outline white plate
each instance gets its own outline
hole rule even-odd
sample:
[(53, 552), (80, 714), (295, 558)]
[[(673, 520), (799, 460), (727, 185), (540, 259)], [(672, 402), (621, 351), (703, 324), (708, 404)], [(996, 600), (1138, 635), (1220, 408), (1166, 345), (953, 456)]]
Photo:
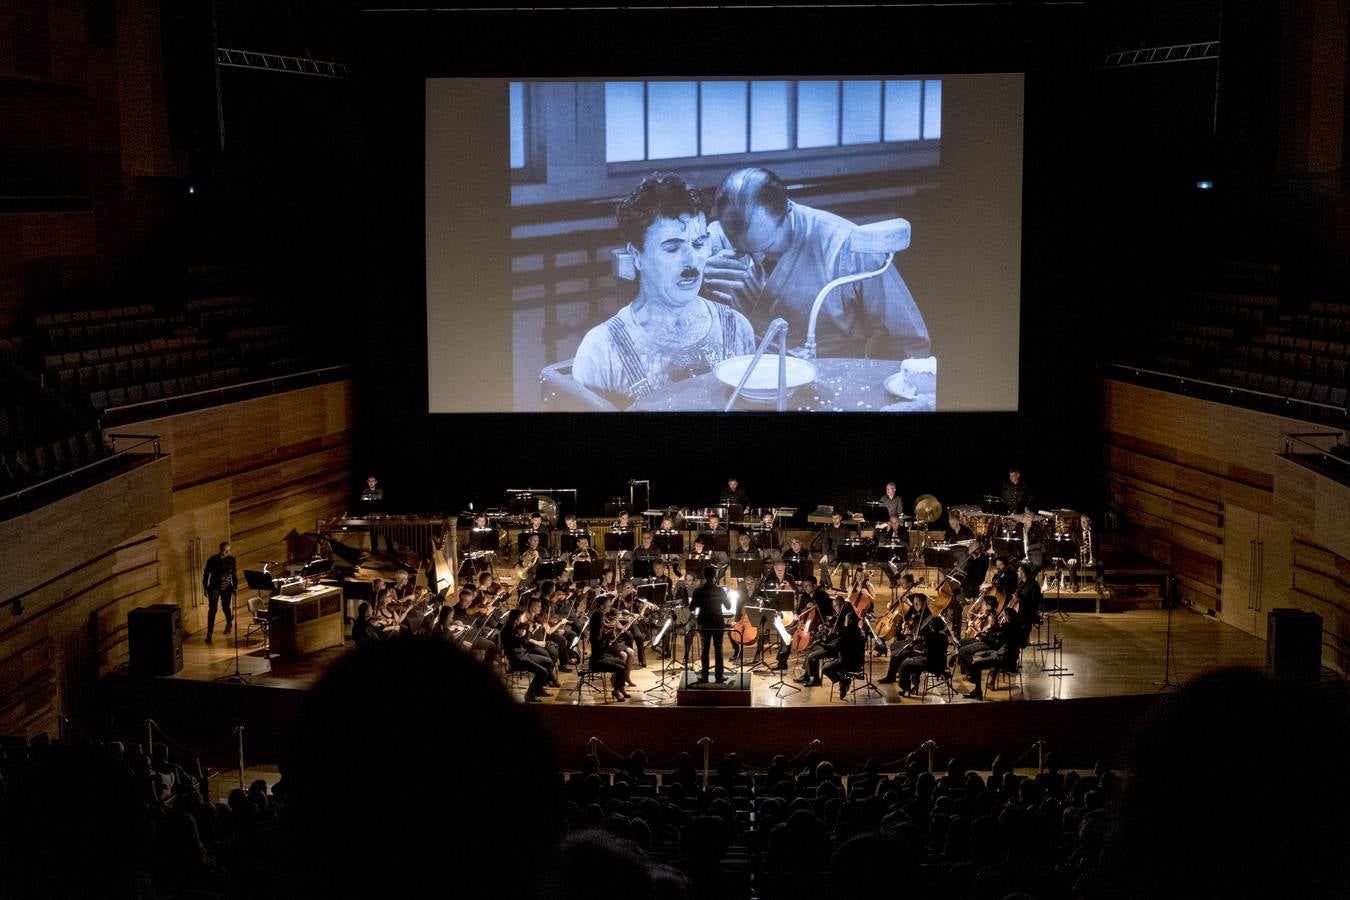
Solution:
[(917, 398), (917, 393), (907, 393), (902, 389), (903, 385), (903, 372), (897, 372), (890, 376), (885, 380), (884, 385), (887, 391), (903, 400), (912, 400)]
[[(764, 355), (759, 361), (739, 395), (751, 403), (775, 403), (777, 398), (779, 360), (777, 356)], [(786, 360), (786, 385), (789, 393), (816, 380), (818, 372), (813, 363), (790, 356)], [(714, 368), (715, 376), (731, 389), (735, 390), (753, 358), (752, 354), (728, 358)]]

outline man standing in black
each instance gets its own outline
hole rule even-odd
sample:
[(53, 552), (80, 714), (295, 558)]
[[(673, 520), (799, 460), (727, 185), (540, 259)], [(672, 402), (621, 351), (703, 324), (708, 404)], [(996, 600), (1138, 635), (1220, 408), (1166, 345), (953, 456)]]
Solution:
[(1030, 488), (1022, 479), (1022, 474), (1019, 468), (1014, 466), (1009, 469), (1008, 480), (1003, 484), (1000, 496), (1007, 505), (1009, 514), (1018, 515), (1034, 505), (1034, 496)]
[(205, 642), (212, 643), (214, 626), (218, 602), (222, 606), (225, 620), (223, 634), (230, 635), (232, 624), (232, 603), (237, 583), (237, 570), (235, 557), (231, 556), (231, 544), (227, 541), (219, 543), (219, 553), (208, 559), (203, 572), (203, 588), (209, 602)]
[(832, 568), (838, 568), (838, 551), (843, 545), (846, 539), (852, 535), (851, 530), (843, 524), (843, 514), (837, 511), (832, 514), (831, 524), (824, 529), (823, 551), (819, 561), (820, 584), (826, 588), (833, 588), (833, 583), (831, 575)]
[(703, 572), (704, 583), (694, 591), (692, 603), (700, 631), (703, 636), (702, 647), (702, 664), (701, 675), (696, 681), (701, 684), (708, 682), (710, 649), (715, 648), (717, 683), (722, 683), (724, 674), (723, 642), (722, 637), (725, 630), (726, 591), (716, 584), (716, 569), (708, 565)]

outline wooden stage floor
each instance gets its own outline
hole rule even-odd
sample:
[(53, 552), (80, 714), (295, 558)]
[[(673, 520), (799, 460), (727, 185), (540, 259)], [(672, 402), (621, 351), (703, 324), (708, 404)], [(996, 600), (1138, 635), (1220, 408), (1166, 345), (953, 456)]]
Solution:
[[(1062, 664), (1071, 675), (1055, 677), (1042, 669), (1043, 656), (1029, 648), (1023, 655), (1023, 695), (1013, 689), (1013, 698), (1029, 700), (1127, 696), (1158, 692), (1155, 682), (1163, 678), (1167, 623), (1167, 611), (1136, 610), (1112, 613), (1073, 612), (1053, 620), (1053, 634), (1063, 640)], [(1171, 681), (1179, 683), (1216, 668), (1232, 665), (1264, 666), (1265, 641), (1183, 608), (1173, 612), (1173, 647)], [(336, 647), (299, 660), (266, 659), (256, 635), (248, 646), (241, 639), (239, 667), (254, 687), (305, 691), (312, 687), (328, 664), (343, 651)], [(587, 690), (577, 701), (576, 675), (564, 673), (560, 679), (564, 686), (539, 705), (607, 705), (613, 707), (659, 708), (676, 705), (675, 694), (645, 693), (660, 679), (660, 658), (648, 651), (648, 668), (633, 671), (636, 688), (629, 688), (631, 699), (619, 705)], [(208, 646), (199, 632), (185, 639), (183, 669), (174, 679), (207, 683), (234, 672), (233, 645), (220, 635)], [(769, 686), (778, 676), (761, 670), (752, 676), (752, 706), (782, 708), (839, 705), (838, 695), (827, 686), (777, 695)], [(882, 696), (859, 694), (857, 704), (916, 706), (918, 698), (899, 699), (895, 685), (879, 685)], [(878, 655), (872, 668), (874, 680), (885, 675), (887, 659)], [(927, 704), (950, 702), (936, 692), (928, 697)], [(790, 664), (788, 681), (801, 670), (795, 657)], [(1002, 690), (987, 697), (996, 702), (1008, 697)], [(950, 701), (956, 704), (976, 703), (959, 696)], [(672, 667), (669, 682), (672, 688), (678, 680)], [(524, 688), (517, 686), (512, 689), (519, 698)]]

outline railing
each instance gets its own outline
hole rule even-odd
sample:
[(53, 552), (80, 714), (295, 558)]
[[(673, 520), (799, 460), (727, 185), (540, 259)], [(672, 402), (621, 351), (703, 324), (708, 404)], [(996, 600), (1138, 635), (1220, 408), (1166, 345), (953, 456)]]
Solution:
[[(1148, 386), (1205, 399), (1254, 407), (1269, 412), (1271, 406), (1281, 407), (1278, 411), (1293, 415), (1299, 408), (1320, 413), (1319, 418), (1343, 418), (1347, 416), (1347, 407), (1306, 399), (1301, 399), (1245, 387), (1237, 386), (1120, 363), (1102, 363), (1101, 367), (1107, 377), (1130, 376), (1129, 380)], [(1262, 406), (1254, 401), (1265, 401), (1266, 405)], [(1252, 402), (1242, 403), (1244, 399)]]
[(301, 387), (330, 382), (349, 375), (351, 366), (342, 364), (222, 386), (155, 399), (121, 405), (104, 410), (100, 417), (100, 426), (104, 428), (224, 403), (293, 390)]
[[(110, 455), (51, 477), (0, 497), (0, 518), (7, 518), (47, 502), (57, 496), (64, 495), (79, 487), (94, 483), (104, 476), (124, 467), (133, 456), (150, 456), (155, 459), (162, 455), (159, 435), (147, 435), (109, 434)], [(121, 448), (117, 446), (119, 440), (134, 442)]]
[[(1323, 431), (1319, 432), (1290, 432), (1284, 434), (1284, 450), (1282, 455), (1286, 458), (1306, 465), (1343, 483), (1350, 484), (1350, 456), (1344, 456), (1335, 452), (1333, 448), (1339, 444), (1344, 432), (1340, 431)], [(1329, 446), (1323, 446), (1315, 442), (1317, 439), (1326, 442)]]

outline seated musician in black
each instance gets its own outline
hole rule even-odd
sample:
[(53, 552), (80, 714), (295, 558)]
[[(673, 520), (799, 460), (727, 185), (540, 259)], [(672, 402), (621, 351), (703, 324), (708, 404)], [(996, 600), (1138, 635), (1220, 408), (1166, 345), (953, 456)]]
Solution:
[(1030, 564), (1033, 577), (1044, 567), (1044, 526), (1030, 510), (1026, 510), (1021, 517), (1024, 539), (1024, 561)]
[(900, 584), (902, 592), (900, 599), (909, 604), (901, 617), (900, 630), (890, 644), (889, 649), (890, 659), (886, 675), (877, 681), (881, 684), (895, 683), (898, 679), (901, 667), (905, 661), (917, 655), (915, 648), (916, 636), (932, 617), (927, 595), (915, 590), (913, 577), (907, 572), (901, 576)]
[(841, 698), (846, 697), (851, 685), (851, 678), (848, 673), (855, 673), (863, 669), (866, 641), (859, 618), (852, 607), (844, 603), (839, 614), (840, 618), (832, 644), (836, 658), (822, 669), (822, 673), (833, 682), (839, 684)]
[(946, 670), (949, 641), (949, 632), (945, 620), (940, 616), (930, 616), (926, 624), (920, 628), (914, 648), (916, 652), (904, 660), (899, 668), (900, 694), (904, 696), (912, 696), (918, 693), (920, 673), (927, 672), (945, 674)]
[(718, 515), (712, 513), (708, 520), (708, 527), (700, 534), (700, 538), (711, 554), (711, 558), (718, 569), (719, 577), (729, 564), (730, 559), (727, 551), (712, 549), (714, 542), (703, 535), (725, 535), (727, 531), (726, 526), (722, 524)]
[[(732, 508), (743, 510), (749, 505), (748, 494), (741, 488), (737, 478), (733, 477), (728, 479), (727, 484), (722, 492), (720, 505), (728, 507), (729, 512)], [(733, 519), (737, 515), (732, 512)]]
[(953, 510), (948, 513), (948, 522), (944, 536), (944, 541), (949, 544), (974, 539), (975, 536), (971, 528), (963, 523), (959, 512)]
[(767, 510), (763, 513), (760, 524), (754, 530), (755, 545), (762, 557), (767, 558), (773, 555), (775, 550), (781, 550), (781, 531), (772, 510)]
[(789, 541), (789, 547), (781, 553), (783, 560), (787, 563), (788, 573), (799, 581), (805, 576), (812, 575), (810, 553), (803, 548), (800, 538), (792, 537)]
[[(958, 651), (958, 659), (961, 669), (974, 682), (974, 689), (965, 696), (973, 699), (983, 699), (981, 676), (985, 669), (997, 667), (1008, 667), (1014, 664), (1027, 642), (1030, 626), (1019, 610), (1019, 601), (1015, 592), (998, 616), (993, 626), (983, 636), (962, 645)], [(1019, 565), (1019, 580), (1032, 577), (1026, 565)]]
[[(648, 636), (645, 622), (640, 619), (631, 624), (620, 640), (636, 655), (636, 668), (647, 668), (645, 650)], [(629, 578), (619, 586), (617, 599), (615, 605), (617, 609), (636, 615), (641, 615), (642, 605), (638, 598), (635, 583)]]
[(641, 536), (640, 544), (633, 552), (634, 567), (633, 571), (634, 577), (645, 578), (650, 577), (653, 563), (660, 559), (660, 554), (653, 544), (654, 536), (652, 531), (644, 530)]
[(611, 649), (612, 640), (606, 626), (606, 619), (613, 610), (613, 595), (597, 596), (588, 626), (588, 636), (590, 644), (590, 657), (587, 663), (591, 671), (610, 672), (612, 685), (611, 696), (617, 701), (622, 701), (628, 697), (625, 687), (626, 673), (626, 665)]
[(793, 680), (807, 687), (821, 686), (821, 668), (827, 660), (838, 657), (840, 653), (840, 641), (835, 627), (841, 623), (840, 615), (848, 607), (843, 596), (835, 596), (831, 602), (831, 612), (828, 627), (823, 621), (817, 628), (818, 637), (813, 638), (813, 643), (806, 652), (803, 676)]
[[(796, 593), (796, 582), (787, 574), (786, 564), (781, 558), (774, 562), (771, 570), (760, 581), (755, 591), (756, 602), (765, 607), (775, 607), (775, 592), (786, 590)], [(754, 657), (755, 662), (761, 659), (766, 642), (773, 627), (773, 615), (768, 615), (764, 625), (759, 627), (757, 647)], [(784, 658), (780, 647), (779, 659)], [(733, 657), (737, 651), (733, 651)]]
[(891, 514), (886, 522), (878, 524), (874, 530), (874, 539), (878, 542), (907, 542), (907, 532), (898, 514)]
[[(834, 603), (828, 592), (820, 586), (815, 576), (808, 573), (799, 581), (801, 593), (798, 595), (794, 623), (791, 630), (794, 637), (797, 629), (801, 628), (806, 614), (814, 608), (815, 612), (814, 616), (813, 633), (824, 628), (833, 615)], [(789, 656), (791, 652), (791, 645), (780, 647), (777, 664), (777, 670), (786, 671)]]
[(481, 605), (484, 601), (475, 589), (467, 585), (459, 590), (457, 600), (443, 628), (438, 626), (438, 633), (466, 651), (482, 655), (484, 662), (490, 665), (495, 662), (499, 649), (499, 641), (485, 637), (491, 612)]
[(525, 698), (527, 702), (536, 702), (541, 698), (551, 696), (546, 689), (552, 677), (552, 659), (530, 640), (528, 633), (530, 625), (524, 609), (518, 608), (509, 611), (502, 634), (502, 644), (511, 670), (529, 672), (533, 676)]

